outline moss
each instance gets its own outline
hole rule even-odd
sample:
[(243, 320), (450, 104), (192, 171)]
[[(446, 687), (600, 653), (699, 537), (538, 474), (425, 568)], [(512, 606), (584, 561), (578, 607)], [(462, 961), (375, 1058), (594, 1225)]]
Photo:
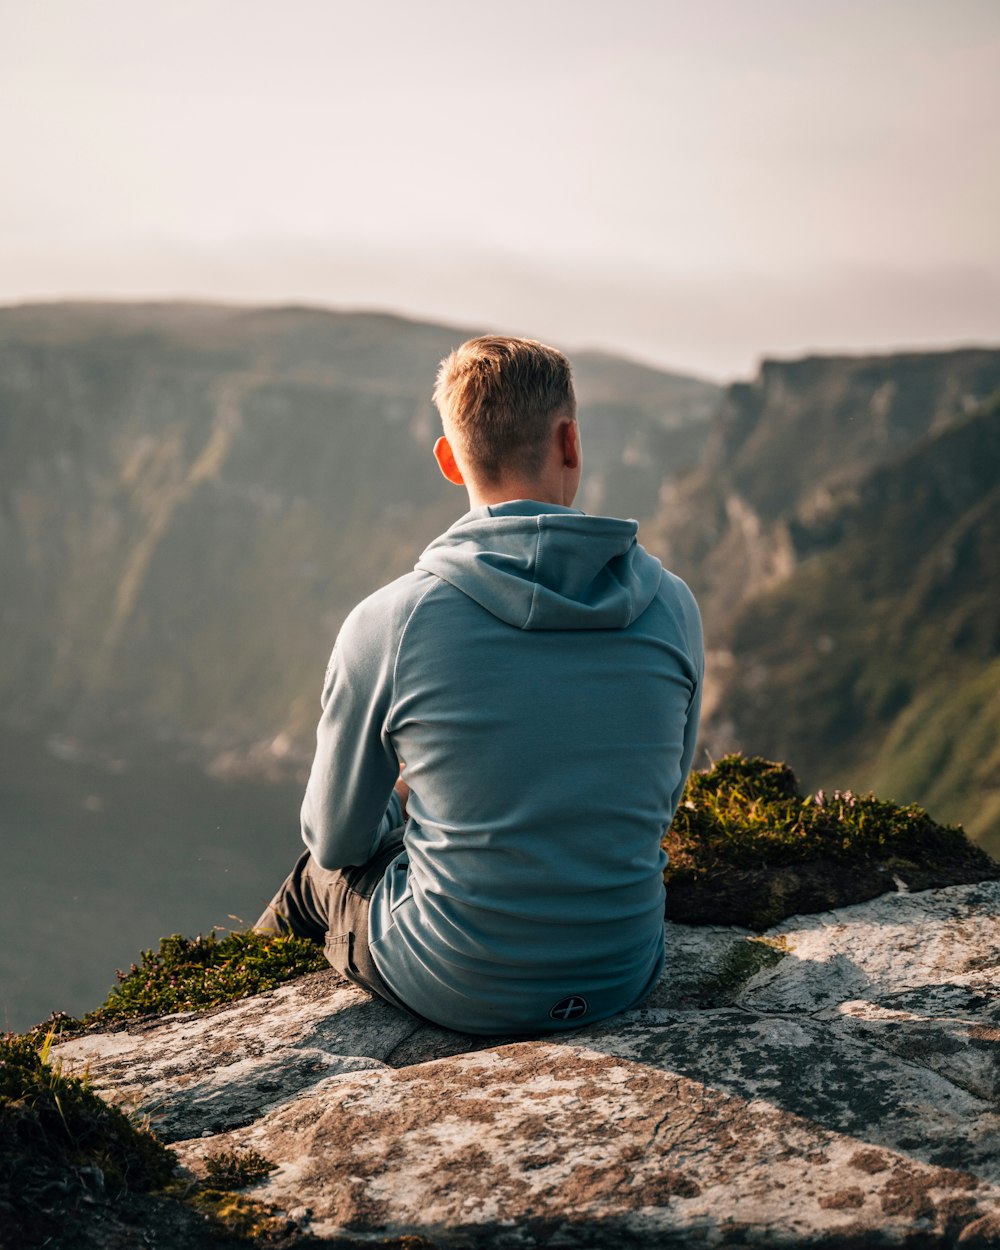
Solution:
[(233, 932), (220, 939), (214, 932), (189, 939), (176, 934), (161, 940), (158, 951), (142, 951), (139, 963), (117, 973), (118, 981), (103, 1005), (78, 1020), (62, 1014), (55, 1015), (47, 1026), (61, 1033), (74, 1029), (98, 1027), (135, 1017), (206, 1009), (272, 989), (293, 978), (329, 967), (319, 946), (307, 940), (289, 936), (262, 935), (252, 932)]
[(666, 871), (668, 916), (683, 922), (737, 924), (762, 930), (791, 915), (859, 902), (896, 887), (898, 877), (912, 890), (1000, 877), (1000, 867), (982, 850), (972, 845), (960, 827), (937, 824), (920, 806), (904, 806), (849, 791), (803, 795), (789, 766), (762, 758), (728, 754), (709, 771), (692, 773), (673, 823), (663, 842), (670, 861)]
[(240, 1240), (257, 1243), (266, 1242), (288, 1230), (288, 1219), (270, 1205), (232, 1192), (228, 1189), (206, 1187), (195, 1189), (182, 1199), (188, 1206), (197, 1211), (217, 1228), (219, 1232)]
[(713, 988), (734, 991), (749, 981), (758, 973), (776, 965), (789, 953), (784, 941), (758, 938), (750, 938), (743, 942), (737, 943), (728, 951), (713, 979)]
[[(267, 1203), (212, 1184), (174, 1182), (168, 1192), (170, 1197), (205, 1220), (211, 1233), (211, 1245), (239, 1245), (270, 1246), (319, 1245), (314, 1239), (298, 1230), (295, 1224), (279, 1209)], [(362, 1244), (373, 1250), (439, 1250), (439, 1244), (418, 1235), (404, 1234), (384, 1237), (362, 1235), (360, 1241), (350, 1235), (321, 1243), (342, 1250), (353, 1250)]]
[(847, 791), (801, 796), (793, 771), (785, 764), (737, 755), (727, 755), (709, 772), (693, 772), (665, 844), (675, 871), (709, 872), (719, 868), (800, 862), (821, 855), (855, 861), (879, 859), (896, 850), (959, 848), (967, 843), (960, 828), (937, 825), (919, 806), (902, 806)]
[(69, 1076), (47, 1060), (51, 1034), (39, 1045), (29, 1037), (9, 1034), (0, 1039), (0, 1226), (22, 1229), (23, 1244), (40, 1244), (57, 1235), (65, 1217), (95, 1192), (118, 1197), (132, 1191), (147, 1191), (163, 1185), (174, 1171), (174, 1158), (141, 1121), (102, 1101), (81, 1078)]

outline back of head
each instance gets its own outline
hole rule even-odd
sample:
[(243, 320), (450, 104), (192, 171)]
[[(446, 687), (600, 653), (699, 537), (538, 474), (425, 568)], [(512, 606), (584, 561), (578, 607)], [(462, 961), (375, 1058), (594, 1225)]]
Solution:
[(441, 362), (433, 398), (450, 439), (457, 439), (468, 468), (482, 482), (495, 485), (508, 475), (528, 480), (538, 475), (545, 458), (550, 432), (557, 415), (575, 416), (575, 404), (570, 363), (561, 352), (533, 340), (496, 336), (485, 336), (467, 341)]

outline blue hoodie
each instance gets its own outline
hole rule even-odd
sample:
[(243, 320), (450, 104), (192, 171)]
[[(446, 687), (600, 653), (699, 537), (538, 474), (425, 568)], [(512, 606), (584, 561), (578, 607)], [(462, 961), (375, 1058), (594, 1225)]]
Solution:
[(418, 1014), (457, 1031), (491, 1033), (557, 1030), (609, 1016), (640, 1001), (654, 984), (663, 964), (664, 854), (659, 844), (678, 803), (693, 756), (704, 667), (700, 615), (690, 590), (636, 542), (636, 522), (588, 515), (554, 505), (522, 500), (471, 510), (425, 550), (414, 570), (362, 601), (343, 625), (328, 668), (314, 764), (302, 809), (303, 838), (316, 860), (328, 869), (363, 863), (403, 820), (393, 786), (401, 768), (410, 790), (403, 848), (372, 896), (368, 928), (372, 958), (389, 987)]

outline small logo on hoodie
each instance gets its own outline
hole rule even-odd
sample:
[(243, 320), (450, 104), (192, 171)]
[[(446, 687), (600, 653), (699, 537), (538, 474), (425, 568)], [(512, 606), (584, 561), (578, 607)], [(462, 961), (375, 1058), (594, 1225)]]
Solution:
[(564, 1022), (572, 1021), (580, 1018), (585, 1015), (588, 1009), (588, 1004), (582, 996), (572, 995), (562, 999), (553, 1006), (549, 1012), (550, 1018)]

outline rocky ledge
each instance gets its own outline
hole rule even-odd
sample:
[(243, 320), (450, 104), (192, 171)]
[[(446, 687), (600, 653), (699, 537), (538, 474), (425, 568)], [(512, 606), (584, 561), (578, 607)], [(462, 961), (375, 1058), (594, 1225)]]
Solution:
[(644, 1007), (555, 1039), (481, 1039), (420, 1026), (324, 971), (222, 1009), (168, 1017), (66, 1041), (53, 1049), (69, 1069), (85, 1069), (104, 1096), (145, 1109), (186, 1168), (198, 1174), (210, 1152), (254, 1148), (278, 1166), (248, 1194), (284, 1213), (290, 1243), (340, 1245), (408, 1235), (442, 1247), (629, 1246), (991, 1246), (1000, 1243), (1000, 988), (1000, 882), (898, 893), (828, 913), (790, 918), (759, 936), (738, 928), (668, 925), (666, 972)]

